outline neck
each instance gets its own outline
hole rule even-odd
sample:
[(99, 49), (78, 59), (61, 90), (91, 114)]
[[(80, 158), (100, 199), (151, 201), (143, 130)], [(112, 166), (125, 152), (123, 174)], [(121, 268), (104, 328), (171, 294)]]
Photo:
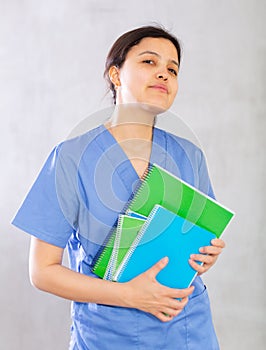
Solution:
[(109, 130), (116, 138), (120, 140), (124, 140), (130, 138), (140, 138), (146, 140), (151, 140), (152, 136), (152, 129), (154, 125), (155, 119), (156, 116), (148, 110), (148, 108), (135, 104), (120, 104), (116, 106), (111, 118), (104, 124)]

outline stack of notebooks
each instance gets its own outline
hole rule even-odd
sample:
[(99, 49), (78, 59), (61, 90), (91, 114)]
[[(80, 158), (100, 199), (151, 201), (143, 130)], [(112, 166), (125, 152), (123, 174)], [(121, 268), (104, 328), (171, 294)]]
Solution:
[(118, 220), (108, 236), (104, 244), (99, 250), (94, 259), (92, 266), (92, 271), (101, 278), (113, 281), (124, 282), (128, 281), (151, 267), (162, 258), (167, 256), (169, 261), (166, 267), (158, 273), (156, 278), (160, 283), (173, 288), (186, 288), (190, 286), (197, 273), (188, 263), (191, 254), (198, 254), (200, 247), (210, 245), (213, 238), (219, 238), (235, 214), (219, 203), (156, 164), (151, 164), (147, 172), (127, 204), (124, 211), (119, 215)]

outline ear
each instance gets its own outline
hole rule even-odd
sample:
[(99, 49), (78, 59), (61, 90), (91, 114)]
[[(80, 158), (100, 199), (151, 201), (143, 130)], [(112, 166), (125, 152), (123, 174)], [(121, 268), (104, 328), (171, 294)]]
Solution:
[(119, 68), (115, 67), (117, 66), (112, 66), (111, 68), (110, 66), (109, 73), (109, 77), (112, 83), (114, 84), (115, 88), (121, 85), (121, 84), (119, 76)]

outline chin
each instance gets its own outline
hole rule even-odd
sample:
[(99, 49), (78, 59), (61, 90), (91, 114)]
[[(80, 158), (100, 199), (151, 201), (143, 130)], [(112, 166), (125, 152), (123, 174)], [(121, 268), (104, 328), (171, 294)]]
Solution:
[(142, 105), (145, 110), (150, 112), (155, 115), (163, 113), (171, 107), (161, 104), (157, 103), (153, 103), (149, 102), (150, 103), (145, 102), (147, 103), (142, 103)]

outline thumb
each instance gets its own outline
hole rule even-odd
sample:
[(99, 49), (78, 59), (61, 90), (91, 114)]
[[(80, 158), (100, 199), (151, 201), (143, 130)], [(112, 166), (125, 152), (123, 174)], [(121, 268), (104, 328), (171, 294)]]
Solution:
[(168, 257), (164, 257), (151, 267), (147, 272), (150, 276), (151, 277), (155, 278), (158, 273), (167, 265), (169, 260)]

